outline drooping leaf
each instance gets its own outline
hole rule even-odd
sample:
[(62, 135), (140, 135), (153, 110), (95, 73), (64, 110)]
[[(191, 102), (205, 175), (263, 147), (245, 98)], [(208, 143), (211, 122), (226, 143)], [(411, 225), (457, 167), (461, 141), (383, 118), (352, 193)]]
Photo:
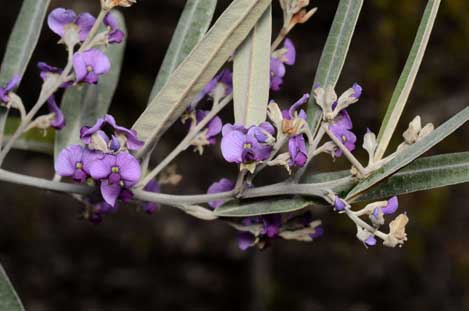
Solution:
[[(15, 75), (22, 77), (28, 65), (39, 38), (42, 28), (44, 20), (50, 0), (24, 0), (21, 9), (9, 38), (6, 49), (0, 69), (0, 85), (4, 85), (8, 81)], [(6, 108), (0, 106), (0, 141), (1, 143), (8, 111)]]
[(266, 120), (266, 113), (269, 96), (270, 80), (270, 49), (272, 29), (272, 11), (270, 6), (266, 11), (244, 42), (240, 46), (237, 50), (234, 57), (233, 76), (233, 85), (234, 105), (235, 123), (239, 124), (243, 124), (247, 126), (256, 125)]
[(375, 161), (382, 158), (391, 139), (406, 104), (421, 64), (437, 14), (440, 4), (440, 0), (429, 0), (421, 21), (420, 25), (411, 50), (404, 68), (402, 72), (393, 94), (378, 135), (378, 146), (375, 155)]
[(25, 309), (20, 300), (14, 288), (5, 271), (0, 264), (0, 310), (11, 311), (21, 311), (25, 310)]
[(269, 200), (263, 199), (248, 203), (233, 202), (225, 204), (218, 208), (214, 212), (217, 217), (244, 217), (262, 215), (280, 213), (298, 211), (313, 203), (315, 201), (300, 197), (294, 197), (296, 198), (270, 199)]
[[(81, 127), (85, 125), (93, 125), (97, 119), (106, 114), (112, 101), (119, 79), (125, 47), (125, 39), (122, 43), (109, 46), (106, 52), (112, 64), (110, 72), (100, 78), (98, 84), (94, 85), (85, 85), (72, 87), (66, 90), (62, 99), (61, 108), (65, 117), (66, 127), (56, 133), (54, 153), (55, 159), (62, 149), (72, 144), (80, 143), (79, 132)], [(125, 31), (125, 23), (123, 15), (116, 11), (113, 13), (118, 20), (120, 29)]]
[(206, 33), (211, 23), (216, 6), (218, 0), (188, 0), (181, 16), (162, 64), (160, 68), (150, 96), (150, 101), (154, 98), (168, 80), (170, 76), (181, 62), (182, 62)]
[[(314, 80), (313, 86), (319, 83), (322, 87), (330, 86), (335, 87), (341, 73), (344, 64), (363, 3), (363, 0), (341, 0), (339, 4), (323, 51), (319, 63)], [(316, 104), (312, 95), (308, 104), (308, 121), (313, 132), (318, 127), (322, 112)], [(310, 94), (313, 95), (313, 89)]]
[(373, 188), (357, 197), (354, 201), (362, 201), (377, 200), (390, 197), (396, 195), (409, 193), (463, 183), (469, 182), (469, 152), (463, 152), (461, 153), (447, 154), (423, 158), (417, 160)]
[(139, 137), (145, 141), (145, 145), (137, 155), (140, 157), (149, 152), (165, 131), (183, 112), (193, 99), (211, 79), (246, 37), (270, 4), (272, 0), (234, 0), (220, 17), (202, 40), (174, 72), (165, 85), (134, 124), (133, 129), (139, 133)]
[(414, 160), (449, 135), (468, 121), (469, 117), (469, 107), (467, 107), (447, 121), (432, 132), (414, 144), (406, 148), (398, 153), (395, 158), (390, 161), (370, 176), (362, 181), (347, 195), (346, 199), (350, 199), (391, 175)]

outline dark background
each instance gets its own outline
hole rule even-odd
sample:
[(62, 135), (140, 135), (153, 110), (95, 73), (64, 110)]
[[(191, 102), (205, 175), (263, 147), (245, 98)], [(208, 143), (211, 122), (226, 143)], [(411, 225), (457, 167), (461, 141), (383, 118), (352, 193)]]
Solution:
[[(286, 310), (469, 310), (469, 213), (467, 184), (399, 197), (401, 210), (406, 211), (410, 219), (408, 230), (409, 240), (402, 248), (390, 249), (379, 246), (367, 250), (355, 237), (354, 225), (343, 216), (329, 213), (323, 217), (325, 236), (312, 244), (295, 242), (275, 241), (273, 247), (263, 252), (252, 250), (243, 253), (237, 249), (234, 231), (221, 222), (203, 222), (166, 207), (152, 217), (138, 212), (131, 206), (125, 206), (98, 226), (79, 219), (80, 205), (69, 197), (0, 182), (0, 260), (9, 274), (28, 310)], [(337, 88), (341, 92), (357, 81), (365, 88), (361, 101), (350, 110), (355, 123), (356, 132), (363, 134), (368, 127), (376, 131), (408, 54), (426, 1), (380, 0), (365, 2), (346, 64)], [(427, 53), (401, 122), (399, 134), (415, 115), (420, 114), (424, 121), (438, 125), (467, 105), (469, 74), (469, 2), (462, 0), (443, 1)], [(111, 111), (122, 124), (130, 126), (145, 107), (153, 82), (184, 4), (182, 0), (141, 0), (137, 5), (124, 11), (127, 19), (129, 40), (121, 79)], [(298, 55), (297, 64), (289, 70), (283, 91), (272, 96), (281, 103), (288, 104), (310, 90), (315, 71), (338, 1), (319, 0), (312, 3), (320, 9), (309, 23), (294, 30), (291, 37), (297, 46)], [(234, 176), (237, 168), (223, 162), (217, 147), (211, 147), (204, 159), (189, 151), (178, 158), (178, 170), (185, 176), (178, 188), (165, 187), (163, 192), (186, 193), (202, 193), (210, 183), (224, 176)], [(40, 87), (36, 62), (41, 59), (58, 66), (66, 60), (62, 48), (56, 45), (57, 38), (45, 27), (31, 66), (19, 91), (27, 104), (33, 101)], [(52, 176), (52, 160), (45, 156), (16, 152), (8, 158), (8, 169), (46, 177)], [(4, 48), (22, 1), (1, 0), (0, 23), (0, 52)], [(468, 148), (466, 126), (432, 150), (430, 154), (463, 151)], [(52, 7), (65, 6), (80, 11), (97, 12), (97, 0), (53, 1)], [(154, 161), (161, 159), (183, 134), (183, 127), (177, 126), (158, 149)], [(333, 170), (331, 160), (321, 156), (320, 170)], [(276, 2), (275, 17), (276, 30), (280, 24), (280, 13)], [(266, 180), (277, 175), (278, 170), (266, 171)], [(230, 1), (219, 1), (218, 14)], [(228, 120), (231, 113), (228, 109), (224, 114)]]

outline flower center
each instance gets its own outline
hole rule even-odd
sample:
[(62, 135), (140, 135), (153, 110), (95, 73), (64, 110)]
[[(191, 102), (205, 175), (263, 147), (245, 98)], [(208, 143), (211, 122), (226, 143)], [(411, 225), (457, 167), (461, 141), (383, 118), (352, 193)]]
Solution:
[(93, 67), (89, 65), (89, 66), (86, 67), (86, 68), (89, 73), (93, 72)]
[(344, 143), (347, 142), (347, 137), (344, 135), (342, 135), (341, 138)]
[(115, 166), (111, 168), (111, 172), (114, 173), (119, 173), (120, 170), (119, 167)]
[(252, 148), (252, 144), (249, 143), (245, 143), (243, 147), (244, 149), (248, 149)]
[(81, 162), (77, 162), (75, 166), (77, 170), (78, 169), (79, 170), (83, 168), (83, 163)]

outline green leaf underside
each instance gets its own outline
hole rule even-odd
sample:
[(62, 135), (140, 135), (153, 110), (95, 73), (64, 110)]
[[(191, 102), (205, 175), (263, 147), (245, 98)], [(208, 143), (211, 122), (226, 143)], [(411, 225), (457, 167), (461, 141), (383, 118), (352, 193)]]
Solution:
[(375, 155), (375, 159), (381, 159), (385, 152), (401, 116), (408, 99), (424, 56), (440, 4), (440, 0), (429, 0), (422, 18), (412, 47), (405, 65), (392, 96), (390, 103), (388, 107), (378, 135), (378, 147)]
[[(469, 182), (469, 152), (461, 152), (463, 153), (445, 154), (418, 159), (366, 192), (354, 198), (352, 202), (374, 201), (388, 198), (395, 195), (407, 194), (420, 191), (433, 189), (447, 186)], [(215, 212), (218, 216), (231, 217), (240, 217), (255, 216), (264, 214), (292, 212), (304, 208), (310, 204), (319, 204), (312, 197), (308, 202), (307, 198), (297, 196), (289, 199), (279, 199), (279, 198), (267, 200), (265, 204), (259, 203), (240, 204), (239, 202), (229, 203), (217, 209)], [(343, 171), (317, 174), (316, 176), (308, 177), (307, 181), (311, 183), (327, 182), (348, 176), (350, 171), (345, 170)], [(353, 183), (342, 190), (346, 193), (353, 188)], [(268, 205), (273, 205), (275, 208), (269, 209)], [(331, 189), (335, 192), (340, 189)]]
[[(363, 4), (363, 0), (340, 0), (327, 40), (318, 65), (313, 85), (319, 84), (324, 87), (329, 85), (335, 87), (343, 68), (360, 12)], [(314, 88), (312, 89), (310, 99), (308, 103), (308, 118), (310, 127), (313, 131), (318, 127), (322, 112), (319, 107), (315, 102), (313, 95)]]
[(265, 121), (267, 106), (269, 98), (270, 78), (270, 58), (271, 54), (270, 47), (272, 31), (272, 10), (270, 6), (266, 11), (244, 42), (240, 46), (236, 52), (234, 57), (233, 74), (233, 86), (235, 123), (239, 124), (243, 124), (247, 126), (256, 125)]
[[(23, 76), (25, 72), (38, 41), (49, 4), (51, 0), (24, 0), (21, 9), (9, 38), (0, 69), (0, 86), (2, 86), (15, 75)], [(8, 109), (0, 106), (0, 138), (2, 137), (8, 113)]]
[(24, 310), (24, 307), (21, 302), (18, 296), (5, 271), (0, 264), (0, 310), (11, 311), (17, 311)]
[(461, 111), (418, 142), (399, 152), (396, 157), (386, 164), (374, 174), (361, 182), (348, 194), (346, 199), (350, 199), (374, 185), (397, 171), (401, 168), (405, 166), (428, 150), (464, 124), (469, 118), (469, 107), (467, 107)]
[(314, 201), (312, 200), (300, 197), (296, 197), (294, 198), (272, 199), (268, 200), (264, 199), (262, 201), (240, 204), (238, 202), (228, 203), (218, 208), (214, 211), (215, 215), (221, 217), (244, 217), (262, 215), (280, 213), (298, 211), (314, 203)]
[[(62, 99), (61, 108), (65, 116), (66, 126), (61, 130), (57, 132), (55, 140), (54, 155), (56, 159), (62, 149), (70, 145), (80, 143), (80, 128), (85, 125), (90, 126), (94, 124), (98, 119), (107, 113), (118, 84), (125, 48), (125, 39), (122, 43), (109, 46), (106, 52), (112, 64), (110, 72), (100, 78), (98, 84), (94, 85), (83, 85), (71, 87), (66, 90)], [(117, 19), (120, 27), (125, 33), (126, 30), (123, 15), (119, 12), (115, 11), (113, 13)]]
[(152, 150), (153, 145), (157, 142), (164, 133), (184, 111), (191, 101), (205, 86), (243, 41), (270, 4), (272, 0), (234, 0), (200, 42), (192, 51), (171, 76), (165, 85), (134, 124), (133, 129), (139, 133), (139, 137), (145, 141), (145, 145), (136, 156), (141, 157)]
[(355, 201), (364, 201), (375, 200), (384, 198), (388, 198), (394, 195), (403, 194), (426, 190), (458, 184), (469, 182), (469, 152), (463, 152), (461, 153), (447, 154), (424, 158), (417, 160), (375, 187), (357, 197)]
[(217, 3), (217, 0), (188, 0), (181, 16), (162, 64), (160, 68), (150, 96), (150, 101), (155, 97), (169, 79), (170, 76), (181, 62), (183, 61), (205, 34), (210, 26)]

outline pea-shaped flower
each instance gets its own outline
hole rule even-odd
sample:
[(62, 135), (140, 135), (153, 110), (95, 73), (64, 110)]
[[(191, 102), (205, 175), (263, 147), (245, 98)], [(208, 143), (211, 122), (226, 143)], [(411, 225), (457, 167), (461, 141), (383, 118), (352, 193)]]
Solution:
[(78, 27), (79, 39), (81, 41), (85, 41), (94, 24), (96, 20), (91, 14), (87, 13), (83, 13), (78, 15), (72, 10), (61, 8), (57, 8), (50, 13), (48, 17), (48, 25), (51, 30), (58, 35), (63, 38), (65, 34), (67, 27)]
[(103, 75), (109, 72), (111, 68), (111, 64), (109, 59), (101, 50), (97, 49), (90, 49), (83, 52), (77, 52), (73, 57), (73, 66), (76, 76), (76, 82), (84, 82), (90, 84), (97, 84), (99, 76)]
[(72, 177), (74, 181), (80, 183), (84, 182), (89, 175), (90, 169), (90, 165), (93, 161), (101, 156), (100, 154), (91, 152), (91, 151), (79, 145), (71, 145), (61, 151), (55, 163), (55, 170), (58, 175), (64, 177)]

